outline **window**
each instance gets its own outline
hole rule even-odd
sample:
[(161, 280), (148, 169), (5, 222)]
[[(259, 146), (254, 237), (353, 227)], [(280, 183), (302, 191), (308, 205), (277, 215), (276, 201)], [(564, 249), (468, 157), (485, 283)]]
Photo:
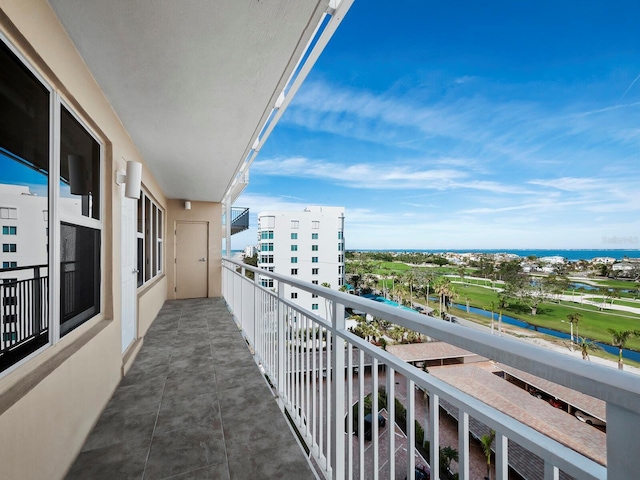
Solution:
[(164, 212), (156, 203), (147, 192), (143, 190), (138, 203), (138, 219), (137, 236), (138, 246), (137, 251), (138, 287), (154, 278), (162, 272), (163, 262), (163, 240), (164, 222), (163, 220)]
[(344, 279), (341, 277), (339, 277), (338, 281), (338, 285), (341, 286), (344, 284)]
[(299, 227), (299, 221), (297, 220), (291, 220), (291, 229), (298, 229)]
[[(29, 263), (20, 265), (35, 268), (22, 271), (21, 279), (1, 279), (3, 296), (0, 302), (3, 306), (0, 312), (0, 371), (3, 371), (48, 343), (59, 341), (58, 335), (49, 328), (51, 319), (57, 317), (57, 312), (49, 312), (49, 289), (57, 291), (60, 280), (49, 275), (51, 265), (48, 254), (47, 219), (43, 222), (41, 212), (50, 208), (59, 209), (59, 198), (51, 199), (48, 195), (50, 184), (51, 152), (56, 151), (67, 138), (66, 132), (61, 131), (60, 116), (54, 114), (60, 106), (59, 98), (47, 84), (0, 39), (0, 170), (3, 178), (2, 183), (12, 185), (12, 191), (19, 196), (20, 210), (3, 194), (3, 200), (10, 203), (0, 205), (0, 219), (14, 221), (20, 219), (24, 225), (33, 225), (29, 230), (29, 242), (21, 243), (20, 253)], [(7, 241), (2, 248), (2, 253), (17, 253), (17, 243)], [(17, 227), (3, 224), (2, 234), (7, 235), (17, 235)], [(16, 268), (17, 262), (3, 258), (2, 268)], [(60, 141), (52, 139), (51, 131), (60, 131)], [(42, 280), (38, 281), (33, 274), (26, 277), (33, 272), (38, 272)], [(57, 231), (59, 223), (52, 226)]]
[(341, 240), (343, 239), (343, 233), (342, 231), (338, 231), (338, 239)]
[(317, 240), (318, 238), (318, 233), (312, 233), (312, 240)]
[(312, 275), (318, 275), (319, 273), (319, 268), (312, 268)]
[(312, 310), (318, 310), (319, 306), (317, 303), (313, 303), (315, 304), (312, 304)]
[(296, 233), (291, 233), (291, 239), (293, 240), (297, 240), (298, 238), (298, 234)]
[(340, 265), (339, 267), (338, 265), (338, 273), (339, 275), (343, 274), (343, 271), (344, 267)]
[(312, 229), (319, 229), (320, 227), (320, 222), (318, 221), (312, 221)]
[(298, 275), (298, 269), (296, 268), (292, 268), (291, 271), (291, 275)]
[(9, 207), (0, 207), (0, 219), (18, 219), (17, 208)]
[(312, 294), (312, 298), (318, 298), (318, 295), (316, 294)]
[(261, 246), (261, 251), (273, 251), (274, 249), (274, 244), (272, 243), (262, 243)]
[(298, 297), (298, 293), (296, 292), (292, 292), (291, 295), (291, 299), (297, 299)]
[(269, 278), (262, 278), (261, 281), (261, 285), (264, 287), (271, 288), (274, 286), (273, 279)]
[(261, 231), (261, 235), (260, 238), (264, 240), (267, 239), (273, 239), (274, 237), (274, 232), (271, 230), (264, 230), (266, 231)]
[(274, 263), (274, 256), (272, 255), (261, 255), (260, 258), (260, 263), (266, 263), (270, 264)]
[(312, 263), (318, 263), (318, 257), (312, 257)]
[(318, 280), (314, 280), (313, 279), (312, 284), (317, 285), (318, 285)]
[(298, 249), (298, 245), (291, 245), (291, 251), (297, 251)]
[(312, 245), (312, 251), (318, 251), (318, 245)]
[(344, 244), (340, 242), (339, 244), (338, 242), (338, 250), (341, 251), (343, 250), (344, 246)]
[(298, 259), (297, 257), (291, 257), (291, 263), (297, 263)]

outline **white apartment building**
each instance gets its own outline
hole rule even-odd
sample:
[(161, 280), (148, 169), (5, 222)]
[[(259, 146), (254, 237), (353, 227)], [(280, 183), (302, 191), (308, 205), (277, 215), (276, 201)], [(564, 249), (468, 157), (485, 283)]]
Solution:
[[(293, 276), (300, 280), (319, 285), (326, 283), (336, 290), (344, 285), (345, 267), (344, 207), (309, 206), (302, 211), (267, 211), (259, 213), (258, 220), (258, 267), (281, 274)], [(314, 295), (305, 291), (286, 286), (285, 296), (303, 308), (310, 310), (327, 319), (327, 306)], [(264, 287), (275, 288), (273, 280), (264, 278), (262, 282)]]

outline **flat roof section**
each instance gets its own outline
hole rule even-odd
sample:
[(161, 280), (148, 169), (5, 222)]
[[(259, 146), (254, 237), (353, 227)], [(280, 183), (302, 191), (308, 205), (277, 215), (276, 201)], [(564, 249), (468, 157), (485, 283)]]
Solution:
[(606, 403), (602, 400), (554, 383), (506, 365), (496, 363), (496, 367), (534, 387), (555, 397), (560, 400), (601, 420), (606, 422)]
[(438, 341), (436, 342), (431, 342), (407, 344), (389, 345), (386, 348), (388, 352), (406, 362), (412, 362), (434, 360), (454, 358), (473, 357), (479, 357), (478, 355), (453, 345), (443, 342)]
[(531, 395), (525, 391), (492, 373), (490, 365), (486, 364), (487, 368), (476, 365), (462, 365), (434, 368), (430, 370), (430, 374), (525, 424), (601, 464), (606, 466), (606, 434), (591, 426), (583, 423), (568, 413), (553, 407), (548, 403)]

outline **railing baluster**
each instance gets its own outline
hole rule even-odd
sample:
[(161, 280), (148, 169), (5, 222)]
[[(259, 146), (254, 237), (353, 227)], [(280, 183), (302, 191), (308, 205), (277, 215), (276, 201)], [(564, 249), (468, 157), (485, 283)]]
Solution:
[(415, 425), (414, 421), (415, 409), (415, 397), (414, 392), (415, 384), (413, 380), (407, 378), (406, 385), (406, 432), (407, 440), (406, 438), (407, 446), (406, 450), (407, 452), (407, 478), (413, 479), (415, 475)]
[(346, 441), (347, 457), (346, 476), (348, 480), (353, 480), (353, 469), (354, 465), (353, 444), (353, 382), (354, 378), (353, 363), (353, 345), (348, 342), (347, 353), (347, 367), (348, 371), (347, 380), (347, 434)]
[(387, 387), (387, 407), (388, 417), (387, 422), (388, 444), (388, 454), (389, 476), (390, 479), (395, 479), (395, 373), (394, 369), (387, 365), (386, 379)]
[(440, 478), (439, 473), (439, 396), (432, 392), (430, 392), (429, 401), (429, 428), (430, 434), (429, 438), (430, 444), (430, 458), (432, 459), (430, 463), (432, 478)]
[(345, 350), (346, 344), (343, 338), (339, 336), (337, 332), (345, 330), (344, 309), (343, 305), (333, 302), (332, 307), (332, 327), (331, 374), (327, 376), (331, 384), (331, 414), (332, 422), (331, 429), (332, 435), (328, 448), (328, 452), (332, 452), (332, 471), (337, 478), (344, 478), (345, 464), (345, 436), (344, 432), (345, 406), (345, 383), (347, 379), (345, 373)]
[(379, 476), (379, 437), (378, 414), (379, 409), (378, 400), (379, 384), (378, 361), (375, 357), (372, 363), (372, 406), (371, 417), (372, 439), (373, 461), (373, 476), (374, 480), (377, 480)]
[(496, 480), (508, 480), (508, 438), (497, 431), (495, 438), (496, 454), (495, 466), (496, 468)]
[(365, 480), (365, 466), (364, 443), (364, 415), (365, 417), (364, 408), (365, 389), (364, 380), (365, 372), (364, 351), (359, 348), (359, 376), (358, 381), (359, 385), (358, 394), (358, 438), (359, 460), (359, 465), (360, 479)]
[(459, 449), (458, 456), (459, 454), (458, 462), (459, 480), (470, 480), (469, 471), (469, 464), (470, 460), (469, 453), (469, 414), (459, 409), (458, 422), (458, 438), (459, 442), (458, 451)]
[(544, 480), (559, 480), (559, 469), (553, 465), (553, 464), (548, 461), (545, 461), (544, 468)]

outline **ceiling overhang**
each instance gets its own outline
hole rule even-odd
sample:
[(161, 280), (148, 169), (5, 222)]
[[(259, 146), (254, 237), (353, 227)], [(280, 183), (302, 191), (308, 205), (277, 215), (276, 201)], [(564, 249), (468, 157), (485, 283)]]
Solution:
[[(337, 24), (353, 0), (218, 0), (214, 1), (182, 0), (48, 0), (85, 62), (108, 99), (167, 197), (220, 202), (228, 192), (233, 192), (235, 179), (243, 174), (273, 126), (290, 100), (291, 95), (283, 96), (301, 69), (298, 63), (310, 43), (322, 49), (337, 26), (328, 29), (323, 41), (316, 41), (314, 34), (327, 12), (335, 14), (335, 7), (341, 9)], [(318, 51), (309, 58), (315, 61)]]

